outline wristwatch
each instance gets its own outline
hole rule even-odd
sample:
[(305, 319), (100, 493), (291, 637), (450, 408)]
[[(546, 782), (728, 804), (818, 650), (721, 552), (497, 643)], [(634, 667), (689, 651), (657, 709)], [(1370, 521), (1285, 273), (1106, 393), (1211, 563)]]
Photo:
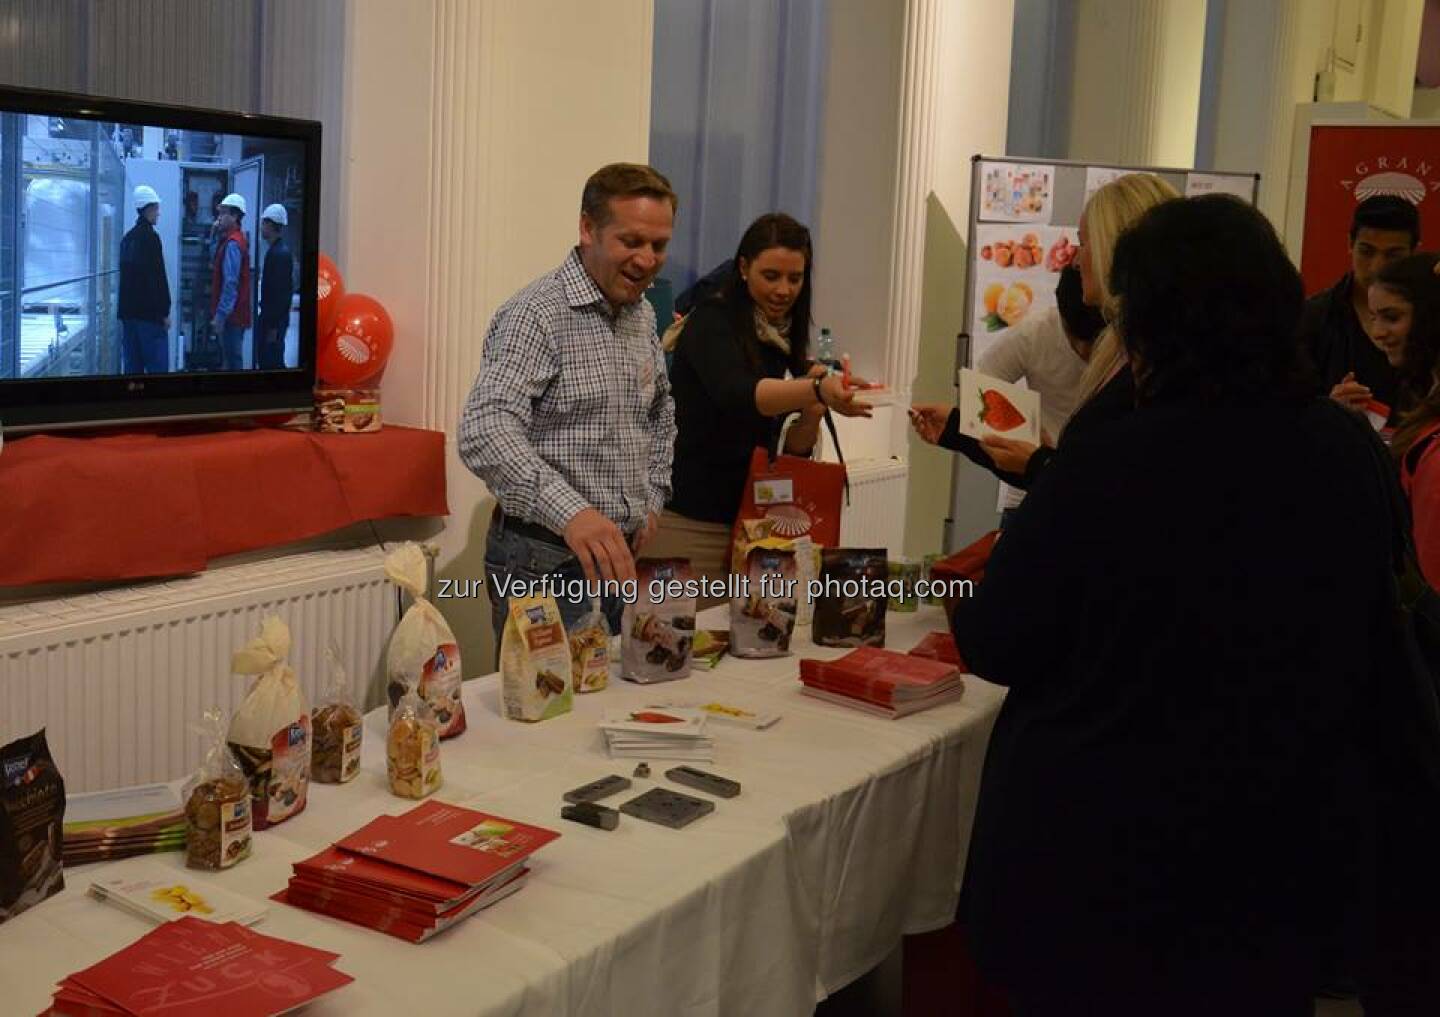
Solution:
[(817, 402), (823, 407), (829, 408), (823, 396), (820, 377), (812, 377), (812, 385)]

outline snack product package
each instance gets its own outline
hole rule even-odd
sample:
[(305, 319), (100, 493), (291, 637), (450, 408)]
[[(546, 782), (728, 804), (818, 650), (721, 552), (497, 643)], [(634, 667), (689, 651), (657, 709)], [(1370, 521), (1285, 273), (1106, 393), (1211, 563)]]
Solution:
[(63, 779), (48, 749), (44, 728), (34, 734), (11, 742), (0, 749), (0, 924), (64, 889), (62, 858), (62, 829), (66, 802)]
[(730, 604), (730, 653), (743, 658), (762, 658), (788, 655), (796, 620), (797, 592), (797, 554), (789, 541), (769, 539), (752, 545), (746, 556), (747, 595), (733, 597)]
[(341, 660), (338, 645), (332, 640), (325, 650), (329, 676), (319, 704), (311, 711), (311, 728), (313, 740), (311, 759), (311, 780), (323, 783), (346, 783), (358, 775), (363, 737), (363, 718), (353, 699), (346, 670)]
[(431, 706), (442, 738), (454, 737), (466, 731), (466, 718), (462, 697), (462, 673), (457, 641), (446, 619), (427, 598), (427, 564), (424, 551), (411, 541), (402, 545), (385, 558), (386, 575), (410, 595), (414, 601), (396, 627), (388, 647), (387, 660), (392, 714), (402, 688), (414, 688)]
[(597, 598), (592, 600), (592, 610), (578, 621), (569, 632), (573, 688), (576, 693), (595, 692), (608, 686), (610, 630)]
[(690, 561), (683, 558), (666, 559), (642, 559), (636, 563), (640, 600), (625, 606), (622, 621), (622, 676), (639, 683), (651, 683), (689, 677), (697, 608)]
[(260, 676), (230, 721), (228, 741), (249, 783), (251, 798), (251, 821), (255, 830), (268, 828), (302, 811), (306, 805), (311, 761), (310, 712), (293, 670), (286, 662), (292, 644), (288, 626), (274, 614), (263, 621), (261, 633), (232, 656), (232, 671), (237, 674)]
[(821, 559), (821, 548), (808, 536), (792, 540), (796, 556), (796, 576), (798, 593), (796, 611), (796, 625), (809, 625), (813, 623), (814, 604), (813, 599), (806, 593), (811, 587), (811, 583), (818, 579)]
[(549, 719), (571, 711), (573, 702), (571, 650), (557, 603), (554, 596), (512, 597), (502, 639), (501, 658), (502, 698), (506, 716), (511, 719), (533, 722)]
[(408, 688), (400, 699), (391, 718), (387, 739), (387, 773), (391, 792), (398, 796), (417, 799), (425, 797), (439, 789), (443, 782), (440, 758), (440, 737), (437, 723), (429, 703)]
[(368, 433), (382, 430), (382, 422), (379, 389), (315, 388), (314, 393), (313, 421), (315, 430), (328, 433)]
[(888, 602), (886, 587), (888, 572), (886, 553), (883, 549), (853, 549), (823, 548), (819, 594), (815, 599), (812, 639), (818, 645), (835, 647), (884, 646), (886, 613)]
[(205, 712), (199, 729), (208, 746), (199, 768), (182, 793), (185, 804), (186, 826), (186, 864), (191, 868), (217, 870), (229, 868), (250, 855), (252, 843), (252, 815), (249, 783), (241, 766), (227, 744), (226, 725), (223, 713), (217, 709)]
[(888, 572), (890, 583), (892, 588), (888, 597), (888, 610), (892, 612), (911, 613), (918, 611), (919, 605), (917, 590), (921, 575), (921, 563), (902, 557), (888, 561)]

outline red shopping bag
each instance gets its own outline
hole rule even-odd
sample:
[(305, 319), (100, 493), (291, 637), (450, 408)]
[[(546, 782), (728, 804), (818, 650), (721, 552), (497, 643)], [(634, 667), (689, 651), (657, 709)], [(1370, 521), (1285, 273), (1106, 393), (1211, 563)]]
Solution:
[(753, 452), (740, 507), (732, 532), (732, 550), (750, 539), (746, 524), (759, 520), (767, 521), (771, 536), (793, 539), (807, 536), (818, 546), (834, 547), (839, 543), (846, 470), (842, 463), (830, 463), (784, 454), (772, 459), (767, 449), (757, 447)]

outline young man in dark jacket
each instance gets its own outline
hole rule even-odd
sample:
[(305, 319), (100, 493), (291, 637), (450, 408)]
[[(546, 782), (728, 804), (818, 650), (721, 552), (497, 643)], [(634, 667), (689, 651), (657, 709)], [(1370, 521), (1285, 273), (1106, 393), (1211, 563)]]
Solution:
[(284, 352), (293, 292), (293, 258), (284, 238), (284, 229), (288, 224), (288, 214), (284, 205), (276, 203), (265, 207), (260, 224), (261, 237), (269, 246), (263, 263), (260, 290), (260, 307), (257, 331), (257, 366), (264, 371), (285, 368)]
[(161, 209), (158, 193), (148, 185), (139, 185), (132, 194), (137, 212), (136, 222), (121, 241), (118, 316), (122, 329), (121, 368), (123, 374), (160, 373), (169, 370), (167, 340), (170, 321), (171, 299), (161, 241), (155, 227)]
[(1353, 409), (1363, 410), (1372, 402), (1381, 404), (1387, 417), (1397, 410), (1397, 381), (1395, 371), (1370, 340), (1365, 325), (1368, 320), (1368, 290), (1381, 266), (1413, 254), (1420, 241), (1420, 219), (1416, 207), (1402, 197), (1378, 194), (1357, 204), (1349, 232), (1352, 269), (1331, 288), (1308, 299), (1303, 309), (1299, 334), (1318, 371), (1324, 393)]

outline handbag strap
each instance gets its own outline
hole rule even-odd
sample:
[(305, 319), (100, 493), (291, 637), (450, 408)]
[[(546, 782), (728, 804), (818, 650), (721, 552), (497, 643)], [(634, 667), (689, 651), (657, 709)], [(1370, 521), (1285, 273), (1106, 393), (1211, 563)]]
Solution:
[[(838, 435), (831, 411), (827, 409), (823, 418), (836, 452), (837, 458), (841, 466), (846, 466)], [(844, 475), (843, 485), (846, 507), (850, 506), (850, 488), (847, 468)]]

